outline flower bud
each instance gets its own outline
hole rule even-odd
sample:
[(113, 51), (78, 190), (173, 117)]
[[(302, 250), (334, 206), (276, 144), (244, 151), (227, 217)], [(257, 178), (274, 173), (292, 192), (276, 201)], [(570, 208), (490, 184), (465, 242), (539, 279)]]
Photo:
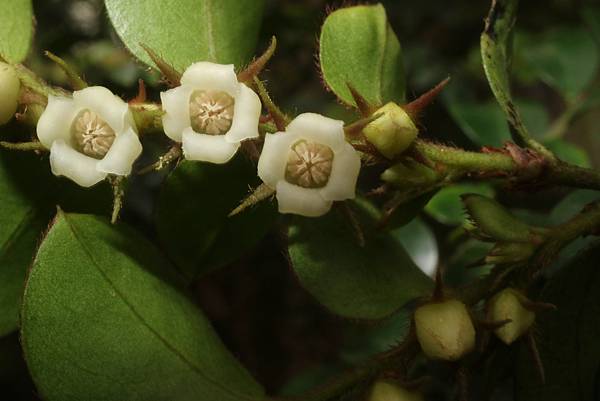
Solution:
[(469, 313), (465, 304), (455, 299), (425, 304), (416, 310), (414, 316), (417, 337), (423, 351), (429, 358), (454, 361), (473, 350), (475, 343), (475, 330)]
[(514, 216), (500, 204), (493, 199), (477, 194), (464, 194), (462, 199), (468, 214), (477, 229), (475, 234), (483, 238), (492, 239), (497, 241), (508, 242), (540, 243), (543, 239), (546, 229), (531, 226), (521, 221)]
[(14, 115), (17, 109), (20, 86), (20, 81), (14, 69), (11, 65), (1, 62), (0, 63), (0, 125), (6, 124)]
[(498, 328), (494, 331), (497, 337), (508, 346), (529, 330), (535, 319), (535, 313), (527, 309), (523, 305), (522, 300), (526, 300), (525, 296), (518, 291), (513, 289), (508, 288), (495, 295), (489, 303), (488, 308), (488, 320), (498, 322), (510, 319), (511, 321)]
[(373, 386), (368, 401), (423, 401), (424, 399), (420, 392), (407, 390), (395, 384), (382, 380), (378, 380)]
[(513, 243), (504, 243), (500, 242), (495, 244), (485, 258), (485, 262), (489, 264), (516, 264), (526, 262), (533, 255), (537, 248), (536, 244), (515, 242)]
[(377, 110), (373, 115), (382, 114), (381, 116), (366, 126), (363, 130), (363, 132), (368, 141), (376, 147), (378, 151), (386, 157), (391, 159), (405, 151), (418, 135), (418, 130), (408, 114), (398, 105), (392, 102), (390, 102)]
[(412, 159), (409, 158), (392, 166), (382, 173), (381, 178), (384, 181), (402, 188), (424, 186), (434, 183), (439, 180), (439, 176), (437, 172), (429, 167)]

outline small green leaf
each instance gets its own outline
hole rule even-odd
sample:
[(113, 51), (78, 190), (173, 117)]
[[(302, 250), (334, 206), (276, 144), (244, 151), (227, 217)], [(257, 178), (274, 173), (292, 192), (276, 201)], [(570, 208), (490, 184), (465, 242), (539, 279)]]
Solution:
[(600, 64), (600, 56), (597, 44), (588, 31), (583, 28), (562, 27), (537, 35), (521, 35), (516, 48), (522, 58), (532, 70), (538, 78), (561, 93), (568, 101), (572, 101), (583, 91), (588, 87), (596, 75)]
[(556, 204), (552, 210), (548, 219), (550, 224), (555, 225), (564, 223), (569, 219), (573, 218), (576, 214), (580, 213), (587, 204), (600, 200), (600, 192), (593, 190), (574, 190), (563, 198), (558, 204)]
[(546, 384), (540, 383), (533, 361), (524, 344), (519, 351), (515, 376), (515, 393), (517, 401), (592, 401), (597, 399), (598, 371), (598, 362), (600, 358), (600, 325), (597, 318), (600, 313), (600, 292), (596, 291), (600, 283), (600, 272), (597, 267), (600, 256), (600, 248), (597, 242), (594, 247), (582, 252), (548, 282), (542, 293), (541, 301), (556, 305), (556, 310), (539, 312), (537, 317), (535, 330), (539, 351), (546, 375)]
[(470, 218), (481, 233), (497, 241), (504, 242), (531, 242), (532, 238), (532, 227), (520, 220), (512, 214), (503, 206), (493, 199), (488, 197), (475, 194), (466, 194), (462, 196), (463, 202)]
[(428, 276), (433, 277), (438, 263), (438, 248), (436, 238), (431, 229), (421, 219), (416, 218), (404, 226), (391, 230), (391, 234), (399, 240), (415, 264)]
[(20, 63), (25, 59), (29, 51), (32, 39), (33, 31), (33, 14), (31, 0), (3, 0), (0, 5), (0, 57), (11, 63)]
[[(511, 139), (510, 130), (504, 114), (496, 102), (491, 100), (477, 101), (469, 93), (465, 93), (464, 89), (459, 92), (455, 87), (451, 87), (442, 97), (445, 105), (453, 119), (466, 136), (477, 145), (501, 147)], [(549, 115), (544, 106), (538, 103), (522, 99), (515, 99), (514, 102), (521, 112), (522, 118), (526, 125), (531, 128), (533, 138), (541, 139), (549, 127)]]
[(581, 14), (583, 19), (590, 31), (594, 37), (598, 45), (600, 46), (600, 7), (596, 6), (588, 6), (583, 7)]
[(485, 29), (481, 36), (481, 52), (484, 69), (491, 89), (505, 114), (506, 118), (518, 133), (518, 137), (513, 139), (522, 144), (528, 141), (529, 134), (521, 119), (520, 115), (513, 102), (510, 90), (509, 70), (511, 57), (512, 33), (515, 24), (518, 5), (518, 0), (498, 0), (493, 2), (486, 23)]
[(405, 97), (405, 80), (402, 54), (400, 44), (388, 21), (384, 7), (379, 5), (365, 5), (342, 8), (331, 13), (326, 19), (321, 29), (319, 56), (323, 78), (328, 87), (344, 102), (351, 105), (355, 104), (347, 85), (349, 84), (355, 89), (369, 102), (376, 105), (382, 105), (390, 101), (402, 103)]
[[(49, 218), (48, 213), (43, 213), (37, 207), (33, 199), (27, 196), (20, 186), (23, 181), (28, 181), (32, 178), (23, 173), (18, 176), (10, 174), (25, 171), (20, 169), (23, 165), (14, 162), (14, 158), (5, 152), (0, 152), (0, 221), (0, 337), (16, 329), (18, 324), (18, 313), (21, 295), (23, 291), (26, 272), (32, 262), (39, 238), (43, 229), (47, 224)], [(32, 161), (30, 157), (27, 161)]]
[(481, 36), (480, 41), (482, 60), (484, 69), (490, 88), (503, 111), (508, 122), (515, 129), (510, 131), (513, 139), (517, 144), (530, 147), (550, 158), (553, 156), (540, 144), (532, 138), (511, 95), (509, 73), (512, 55), (513, 28), (515, 24), (518, 5), (518, 0), (494, 0), (487, 18), (484, 31)]
[(344, 344), (340, 352), (341, 359), (350, 364), (355, 365), (359, 365), (379, 354), (385, 352), (398, 345), (405, 337), (409, 330), (412, 313), (409, 307), (400, 310), (388, 318), (376, 325), (359, 325), (353, 324), (344, 330)]
[(500, 147), (510, 138), (509, 132), (505, 117), (495, 102), (490, 101), (484, 102), (463, 101), (449, 98), (443, 98), (450, 114), (466, 136), (478, 145), (482, 145)]
[(150, 65), (154, 65), (148, 55), (139, 44), (143, 43), (178, 70), (182, 71), (196, 61), (210, 61), (225, 64), (231, 63), (240, 67), (249, 61), (253, 54), (258, 36), (264, 4), (263, 0), (105, 0), (107, 11), (114, 27), (125, 44), (137, 58)]
[(444, 188), (437, 193), (430, 201), (425, 208), (425, 211), (432, 217), (441, 223), (451, 225), (460, 225), (465, 221), (466, 216), (461, 197), (462, 194), (473, 193), (488, 196), (494, 196), (494, 191), (490, 186), (482, 184), (459, 184)]
[(49, 401), (88, 400), (224, 400), (234, 401), (263, 399), (262, 389), (225, 348), (200, 310), (181, 291), (181, 282), (159, 251), (127, 226), (112, 226), (105, 219), (88, 215), (71, 215), (60, 213), (40, 248), (27, 282), (22, 309), (21, 339), (30, 372), (43, 398)]
[(558, 158), (571, 164), (574, 164), (583, 167), (590, 167), (591, 163), (589, 157), (587, 153), (583, 148), (561, 139), (557, 139), (544, 143)]
[(254, 247), (266, 235), (278, 216), (272, 201), (266, 200), (232, 217), (227, 216), (248, 194), (251, 188), (256, 187), (259, 183), (254, 166), (240, 156), (225, 165), (183, 161), (168, 177), (160, 194), (158, 206), (157, 223), (159, 236), (171, 257), (185, 275), (191, 278), (232, 262)]
[(289, 253), (294, 270), (304, 288), (316, 298), (318, 302), (337, 315), (350, 318), (372, 320), (381, 319), (390, 315), (414, 298), (425, 294), (430, 287), (431, 281), (418, 269), (404, 250), (401, 244), (393, 235), (376, 229), (375, 225), (379, 216), (377, 210), (371, 205), (363, 201), (357, 205), (357, 215), (365, 236), (366, 244), (363, 248), (359, 246), (350, 224), (339, 210), (334, 210), (320, 219), (296, 218), (289, 231), (290, 244)]

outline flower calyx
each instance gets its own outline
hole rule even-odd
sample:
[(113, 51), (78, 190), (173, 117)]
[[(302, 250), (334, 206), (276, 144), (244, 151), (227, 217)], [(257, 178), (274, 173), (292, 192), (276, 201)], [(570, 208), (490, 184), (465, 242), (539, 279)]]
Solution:
[(508, 345), (512, 344), (516, 340), (528, 332), (532, 326), (535, 320), (535, 312), (525, 306), (531, 303), (522, 292), (512, 288), (506, 288), (495, 295), (487, 304), (487, 318), (491, 321), (510, 321), (494, 330), (495, 335), (503, 342)]
[(544, 228), (532, 226), (519, 220), (501, 205), (493, 199), (477, 194), (466, 194), (461, 197), (470, 221), (463, 227), (473, 236), (484, 241), (496, 243), (485, 259), (485, 263), (502, 264), (518, 264), (527, 261), (535, 252), (541, 244), (545, 242), (548, 230)]
[(17, 111), (20, 88), (21, 88), (21, 83), (17, 74), (13, 66), (4, 62), (0, 62), (0, 126), (10, 121)]
[(432, 301), (416, 308), (413, 318), (418, 341), (424, 354), (429, 358), (450, 361), (455, 361), (460, 359), (475, 348), (476, 334), (472, 319), (466, 305), (458, 299), (452, 298), (438, 301)]
[(425, 401), (422, 393), (416, 390), (405, 388), (394, 382), (387, 380), (379, 379), (372, 386), (368, 397), (368, 401)]

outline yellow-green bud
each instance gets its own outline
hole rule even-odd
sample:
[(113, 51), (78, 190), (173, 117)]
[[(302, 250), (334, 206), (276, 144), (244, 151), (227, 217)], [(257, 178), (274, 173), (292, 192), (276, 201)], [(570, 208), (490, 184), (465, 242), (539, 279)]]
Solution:
[(485, 258), (485, 262), (489, 264), (513, 264), (525, 262), (533, 255), (536, 250), (537, 246), (530, 243), (522, 243), (517, 242), (513, 243), (496, 243)]
[(496, 336), (505, 344), (509, 345), (528, 331), (534, 322), (535, 318), (535, 313), (527, 309), (523, 305), (522, 300), (526, 300), (525, 296), (516, 290), (508, 288), (502, 291), (492, 298), (488, 306), (488, 319), (491, 321), (501, 321), (509, 319), (512, 321), (507, 323), (495, 330)]
[(1, 62), (0, 63), (0, 125), (6, 124), (14, 115), (18, 106), (18, 99), (20, 87), (20, 81), (14, 69), (11, 65)]
[(421, 393), (416, 391), (409, 391), (393, 383), (387, 381), (379, 380), (373, 385), (368, 401), (425, 401)]
[(368, 141), (375, 146), (377, 150), (387, 158), (392, 159), (406, 150), (418, 135), (418, 130), (408, 114), (397, 104), (390, 102), (377, 110), (374, 115), (382, 113), (381, 116), (367, 125), (363, 130), (363, 132)]
[(429, 167), (412, 159), (408, 158), (405, 160), (398, 163), (384, 171), (381, 175), (381, 179), (386, 182), (397, 186), (401, 188), (424, 186), (435, 183), (439, 180), (439, 176), (437, 172)]
[(472, 351), (475, 345), (475, 330), (469, 313), (465, 304), (455, 299), (425, 304), (416, 310), (414, 316), (417, 337), (423, 351), (429, 358), (456, 361), (466, 354)]

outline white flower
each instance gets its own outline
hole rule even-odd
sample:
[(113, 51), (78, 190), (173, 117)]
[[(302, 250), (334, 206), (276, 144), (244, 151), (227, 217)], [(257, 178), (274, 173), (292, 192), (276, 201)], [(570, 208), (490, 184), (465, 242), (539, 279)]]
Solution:
[(232, 65), (224, 65), (207, 62), (199, 62), (192, 65), (182, 74), (180, 86), (161, 93), (162, 106), (165, 113), (162, 119), (165, 133), (176, 142), (181, 142), (184, 155), (186, 159), (212, 162), (221, 164), (231, 159), (238, 149), (242, 140), (258, 137), (258, 127), (261, 110), (261, 103), (256, 93), (245, 85), (238, 81)]
[(50, 150), (50, 162), (52, 171), (55, 175), (68, 177), (82, 187), (89, 187), (106, 178), (108, 174), (125, 176), (130, 174), (133, 162), (142, 153), (142, 146), (139, 140), (133, 117), (126, 102), (114, 95), (107, 88), (96, 86), (73, 92), (73, 98), (49, 96), (47, 106), (37, 123), (37, 134), (41, 143)]
[(354, 198), (356, 184), (361, 164), (359, 155), (345, 139), (343, 122), (312, 113), (306, 113), (298, 116), (287, 126), (286, 131), (266, 135), (264, 146), (258, 164), (258, 175), (269, 187), (275, 189), (280, 213), (292, 213), (312, 217), (320, 216), (328, 212), (333, 202)]

